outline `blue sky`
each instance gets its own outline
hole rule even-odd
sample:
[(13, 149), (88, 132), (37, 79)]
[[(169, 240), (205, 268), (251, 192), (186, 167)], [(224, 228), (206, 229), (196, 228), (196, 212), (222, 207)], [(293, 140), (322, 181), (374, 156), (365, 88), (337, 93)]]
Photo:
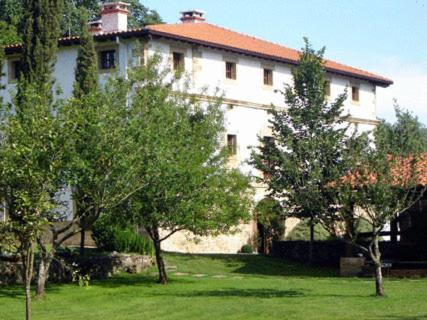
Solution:
[(167, 23), (178, 23), (180, 11), (188, 9), (200, 9), (206, 12), (206, 17), (208, 22), (298, 49), (303, 45), (302, 37), (307, 36), (316, 48), (326, 46), (326, 58), (371, 71), (393, 79), (396, 84), (386, 89), (378, 89), (378, 116), (393, 121), (393, 99), (396, 98), (400, 106), (408, 109), (417, 114), (423, 123), (427, 125), (427, 0), (307, 0), (303, 1), (277, 0), (181, 0), (177, 1), (165, 0), (139, 0), (145, 5), (158, 11)]

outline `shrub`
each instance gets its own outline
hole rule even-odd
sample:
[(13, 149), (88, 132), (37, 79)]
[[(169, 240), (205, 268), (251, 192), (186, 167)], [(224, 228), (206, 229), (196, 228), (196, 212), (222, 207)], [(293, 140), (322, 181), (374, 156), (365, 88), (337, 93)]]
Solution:
[(253, 248), (250, 244), (247, 244), (243, 245), (240, 251), (240, 253), (252, 253), (254, 252)]
[[(310, 240), (310, 225), (308, 220), (303, 220), (295, 226), (295, 228), (286, 236), (285, 240), (290, 240), (295, 241), (299, 240), (306, 241)], [(320, 225), (316, 223), (314, 230), (314, 239), (317, 240), (330, 240), (331, 238), (330, 234)]]
[(113, 224), (105, 218), (100, 218), (95, 224), (92, 229), (94, 241), (99, 249), (105, 251), (115, 251), (123, 253), (133, 253), (153, 255), (154, 253), (154, 247), (151, 239), (136, 232), (132, 226), (122, 226)]

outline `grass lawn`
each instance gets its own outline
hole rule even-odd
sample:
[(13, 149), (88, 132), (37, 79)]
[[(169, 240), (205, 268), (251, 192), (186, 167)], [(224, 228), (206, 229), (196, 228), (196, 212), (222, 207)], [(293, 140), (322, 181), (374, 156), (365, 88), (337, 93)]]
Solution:
[[(93, 282), (89, 289), (81, 288), (73, 284), (48, 286), (48, 296), (42, 301), (35, 301), (33, 305), (33, 316), (34, 320), (65, 319), (75, 320), (168, 319), (198, 320), (205, 319), (359, 319), (397, 319), (416, 320), (427, 319), (427, 279), (396, 279), (386, 280), (385, 285), (387, 297), (378, 299), (372, 296), (374, 285), (373, 279), (339, 278), (332, 270), (309, 268), (299, 265), (259, 256), (201, 256), (166, 254), (166, 260), (169, 268), (170, 284), (166, 286), (156, 284), (155, 268), (142, 275), (122, 275), (109, 280)], [(0, 287), (0, 320), (24, 319), (24, 300), (22, 288)]]

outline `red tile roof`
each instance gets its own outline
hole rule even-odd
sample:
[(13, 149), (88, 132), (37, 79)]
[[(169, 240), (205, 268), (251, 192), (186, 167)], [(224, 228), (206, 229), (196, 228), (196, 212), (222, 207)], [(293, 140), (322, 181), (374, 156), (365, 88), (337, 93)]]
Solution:
[[(209, 23), (202, 22), (200, 23), (189, 23), (167, 24), (151, 25), (143, 28), (117, 32), (101, 33), (95, 35), (95, 40), (104, 40), (109, 38), (114, 39), (115, 36), (128, 37), (150, 35), (163, 37), (197, 44), (254, 56), (266, 59), (297, 65), (299, 60), (300, 52), (283, 46), (247, 35), (226, 29)], [(325, 67), (327, 71), (334, 73), (370, 81), (381, 86), (388, 86), (394, 82), (389, 79), (363, 70), (348, 66), (329, 60), (325, 60)], [(80, 42), (77, 36), (59, 38), (59, 45), (68, 45)], [(6, 47), (6, 53), (12, 53), (21, 50), (21, 44), (15, 44)]]
[[(391, 165), (390, 172), (390, 184), (401, 186), (412, 185), (427, 186), (427, 153), (422, 153), (416, 158), (409, 156), (405, 158), (396, 158)], [(367, 171), (362, 173), (360, 171), (353, 174), (350, 174), (342, 178), (343, 183), (348, 183), (354, 186), (360, 185), (366, 183), (371, 183), (373, 184), (377, 182), (377, 177), (375, 173), (371, 173)], [(388, 160), (392, 160), (391, 155)], [(331, 186), (336, 185), (333, 182)]]
[[(180, 23), (176, 24), (163, 24), (147, 26), (147, 29), (151, 30), (152, 34), (201, 44), (261, 57), (262, 58), (271, 59), (293, 64), (297, 64), (300, 56), (300, 52), (274, 43), (236, 32), (214, 25), (207, 23)], [(325, 60), (325, 67), (328, 71), (336, 73), (355, 77), (371, 81), (382, 86), (387, 86), (393, 83), (393, 81), (384, 77), (362, 70), (341, 64), (330, 60)]]

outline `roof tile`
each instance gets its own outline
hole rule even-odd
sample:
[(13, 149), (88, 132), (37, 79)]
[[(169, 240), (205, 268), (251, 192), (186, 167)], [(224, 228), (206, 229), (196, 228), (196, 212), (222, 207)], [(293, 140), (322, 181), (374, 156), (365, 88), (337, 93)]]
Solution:
[[(147, 26), (147, 28), (161, 35), (198, 42), (198, 41), (215, 46), (227, 47), (231, 49), (243, 50), (253, 54), (278, 59), (283, 61), (297, 64), (300, 56), (300, 52), (283, 46), (247, 35), (233, 31), (211, 24), (203, 22), (204, 23), (186, 23), (153, 25)], [(390, 79), (359, 69), (341, 64), (330, 60), (325, 60), (325, 66), (328, 71), (341, 73), (373, 81), (381, 85), (387, 86), (393, 83)]]

